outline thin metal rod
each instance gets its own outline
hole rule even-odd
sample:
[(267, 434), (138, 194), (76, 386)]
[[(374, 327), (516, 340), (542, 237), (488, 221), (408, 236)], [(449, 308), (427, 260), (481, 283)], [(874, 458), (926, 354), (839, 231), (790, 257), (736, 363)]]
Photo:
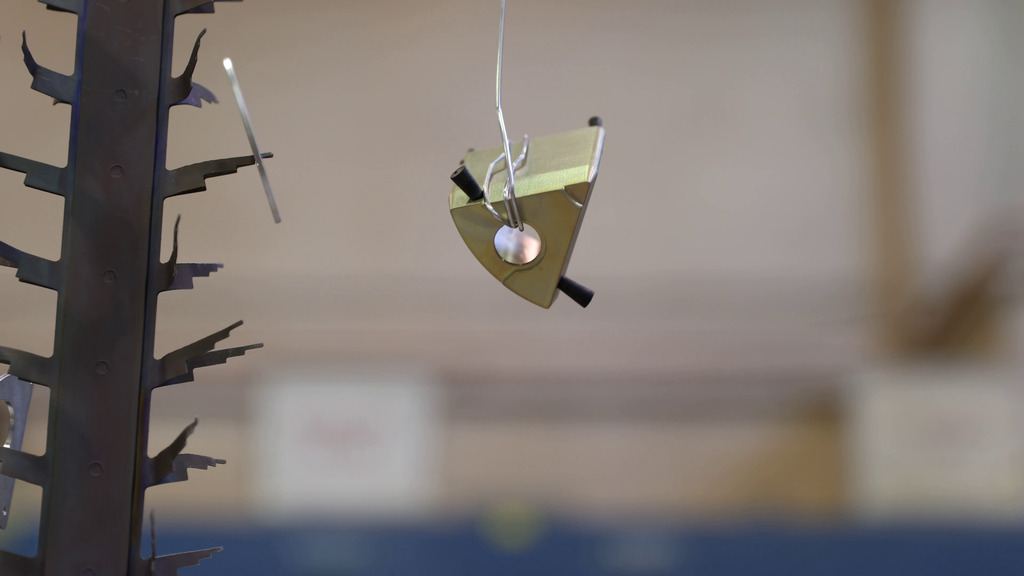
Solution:
[(515, 170), (508, 160), (512, 158), (506, 126), (501, 103), (502, 83), (502, 69), (506, 6), (506, 0), (501, 0), (501, 13), (496, 73), (496, 108), (504, 149), (504, 155), (508, 177), (503, 194), (508, 220), (507, 224), (511, 227), (517, 227), (521, 232), (525, 229), (519, 213), (515, 192)]
[(267, 198), (275, 223), (281, 223), (281, 218), (263, 161), (263, 157), (256, 140), (251, 120), (231, 59), (225, 57), (223, 64), (232, 85), (233, 90), (241, 115), (246, 132)]

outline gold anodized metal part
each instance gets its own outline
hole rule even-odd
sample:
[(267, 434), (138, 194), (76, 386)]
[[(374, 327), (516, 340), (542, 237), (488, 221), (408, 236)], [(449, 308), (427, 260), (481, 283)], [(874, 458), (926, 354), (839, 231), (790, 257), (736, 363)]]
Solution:
[[(578, 130), (530, 139), (528, 155), (525, 163), (515, 174), (515, 192), (523, 221), (533, 227), (541, 238), (540, 254), (533, 261), (520, 265), (507, 263), (495, 249), (495, 237), (504, 225), (488, 212), (482, 200), (472, 201), (455, 185), (450, 193), (450, 210), (457, 229), (473, 254), (488, 271), (508, 288), (525, 299), (544, 308), (549, 308), (557, 297), (559, 281), (566, 271), (598, 171), (605, 134), (603, 127), (593, 126)], [(504, 152), (503, 147), (469, 152), (463, 162), (470, 173), (479, 180), (485, 175), (488, 165)], [(495, 174), (486, 193), (498, 212), (503, 212), (502, 196), (507, 174), (504, 170)], [(522, 149), (522, 142), (511, 145), (512, 158), (517, 157)]]

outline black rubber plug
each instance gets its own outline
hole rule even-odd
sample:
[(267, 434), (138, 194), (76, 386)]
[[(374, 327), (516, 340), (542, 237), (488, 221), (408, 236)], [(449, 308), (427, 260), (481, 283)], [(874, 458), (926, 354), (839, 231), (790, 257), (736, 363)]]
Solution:
[(585, 309), (590, 304), (595, 294), (595, 292), (581, 285), (564, 276), (560, 278), (557, 288)]
[(460, 165), (451, 175), (451, 179), (467, 196), (472, 201), (478, 201), (484, 197), (484, 192), (468, 170), (464, 165)]

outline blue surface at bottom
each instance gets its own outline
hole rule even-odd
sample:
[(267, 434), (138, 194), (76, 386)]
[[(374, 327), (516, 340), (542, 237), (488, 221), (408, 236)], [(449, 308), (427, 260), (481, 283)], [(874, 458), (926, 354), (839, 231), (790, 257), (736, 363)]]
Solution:
[(563, 523), (548, 524), (536, 541), (518, 550), (503, 549), (487, 538), (475, 522), (417, 527), (363, 528), (263, 528), (247, 526), (189, 529), (163, 528), (158, 538), (159, 555), (224, 545), (225, 550), (182, 574), (268, 576), (509, 576), (538, 575), (579, 576), (735, 576), (763, 575), (800, 576), (967, 576), (1024, 576), (1024, 529), (798, 528), (782, 526), (743, 526), (713, 529), (624, 526), (593, 527)]

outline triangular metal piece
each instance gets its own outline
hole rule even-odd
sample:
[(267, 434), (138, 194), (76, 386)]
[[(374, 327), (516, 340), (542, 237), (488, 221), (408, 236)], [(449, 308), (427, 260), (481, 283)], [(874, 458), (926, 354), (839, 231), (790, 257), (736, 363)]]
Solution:
[[(524, 264), (512, 264), (502, 258), (495, 247), (495, 236), (506, 227), (487, 210), (482, 199), (473, 201), (457, 186), (453, 187), (450, 197), (450, 212), (460, 234), (473, 254), (487, 270), (508, 288), (525, 299), (544, 308), (550, 307), (557, 295), (559, 282), (565, 274), (596, 178), (602, 153), (605, 131), (599, 125), (579, 130), (531, 139), (525, 164), (516, 174), (516, 193), (520, 213), (525, 223), (535, 229), (540, 237), (540, 249), (535, 258)], [(503, 151), (498, 148), (469, 152), (464, 160), (464, 165), (471, 174), (482, 178), (488, 167)], [(504, 176), (492, 179), (488, 198), (501, 198)], [(511, 151), (514, 158), (520, 153), (523, 144), (515, 144)], [(502, 202), (492, 199), (499, 208)]]

